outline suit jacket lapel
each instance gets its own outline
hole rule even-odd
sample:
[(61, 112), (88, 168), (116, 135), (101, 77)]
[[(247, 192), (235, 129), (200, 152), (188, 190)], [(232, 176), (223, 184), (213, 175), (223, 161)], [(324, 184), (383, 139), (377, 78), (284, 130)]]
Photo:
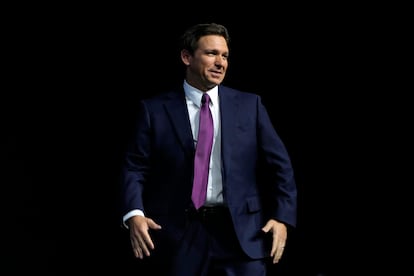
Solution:
[(175, 131), (175, 135), (177, 136), (180, 143), (189, 158), (193, 158), (195, 150), (194, 141), (192, 135), (191, 126), (187, 109), (184, 91), (180, 90), (169, 94), (169, 98), (170, 100), (165, 103), (165, 108), (171, 122)]
[[(238, 94), (222, 86), (219, 86), (219, 98), (220, 102), (221, 122), (221, 138), (222, 152), (223, 170), (230, 169), (226, 166), (232, 163), (230, 162), (232, 154), (231, 153), (235, 146), (235, 141), (234, 136), (237, 132), (237, 126), (239, 110), (239, 104), (237, 95)], [(224, 170), (223, 172), (223, 177), (225, 177)]]

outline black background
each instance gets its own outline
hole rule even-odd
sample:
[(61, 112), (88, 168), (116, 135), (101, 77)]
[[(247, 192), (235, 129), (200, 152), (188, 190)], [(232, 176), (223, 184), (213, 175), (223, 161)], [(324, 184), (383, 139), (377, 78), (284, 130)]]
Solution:
[[(355, 264), (366, 264), (366, 254), (370, 244), (371, 228), (360, 227), (376, 219), (364, 195), (373, 176), (367, 166), (368, 161), (380, 155), (371, 132), (389, 118), (387, 113), (378, 113), (383, 100), (376, 91), (390, 85), (380, 72), (387, 57), (379, 58), (388, 24), (387, 16), (378, 18), (368, 9), (333, 6), (328, 7), (308, 6), (287, 7), (245, 6), (227, 10), (216, 3), (205, 3), (204, 7), (178, 5), (176, 13), (165, 6), (154, 8), (111, 6), (24, 6), (5, 9), (10, 13), (5, 22), (5, 79), (7, 83), (2, 102), (5, 139), (2, 147), (5, 172), (2, 196), (5, 232), (2, 253), (5, 257), (5, 271), (32, 272), (54, 275), (98, 275), (110, 271), (120, 275), (139, 270), (130, 250), (127, 233), (120, 228), (120, 215), (118, 211), (118, 177), (121, 158), (133, 121), (137, 102), (182, 82), (181, 67), (176, 41), (185, 28), (195, 23), (206, 22), (222, 23), (228, 27), (232, 40), (229, 69), (224, 84), (261, 95), (279, 133), (289, 150), (296, 173), (299, 195), (298, 227), (289, 239), (289, 245), (281, 263), (271, 267), (271, 275), (351, 275)], [(346, 258), (356, 239), (362, 238), (367, 246), (360, 246), (358, 257)]]

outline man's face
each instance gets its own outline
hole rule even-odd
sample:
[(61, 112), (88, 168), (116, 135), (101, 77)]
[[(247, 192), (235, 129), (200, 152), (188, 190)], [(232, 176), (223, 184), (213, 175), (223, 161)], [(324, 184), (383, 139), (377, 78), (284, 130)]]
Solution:
[(187, 81), (193, 86), (203, 91), (206, 91), (221, 83), (225, 76), (228, 65), (229, 50), (226, 41), (222, 36), (214, 35), (208, 35), (200, 38), (198, 42), (198, 47), (195, 51), (193, 56), (189, 55), (185, 58), (183, 56), (183, 61), (187, 66)]

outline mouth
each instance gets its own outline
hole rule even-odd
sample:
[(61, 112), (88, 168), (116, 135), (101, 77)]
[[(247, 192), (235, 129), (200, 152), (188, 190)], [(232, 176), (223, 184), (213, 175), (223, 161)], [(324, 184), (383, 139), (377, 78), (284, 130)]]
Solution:
[(210, 71), (210, 72), (214, 78), (215, 77), (218, 78), (218, 77), (222, 77), (223, 73), (224, 72), (218, 71)]

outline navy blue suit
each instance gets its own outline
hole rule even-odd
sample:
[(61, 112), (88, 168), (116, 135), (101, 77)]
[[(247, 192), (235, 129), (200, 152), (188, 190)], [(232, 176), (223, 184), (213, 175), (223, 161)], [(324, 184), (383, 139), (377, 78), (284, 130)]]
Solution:
[[(262, 232), (261, 229), (269, 219), (273, 218), (294, 227), (296, 223), (296, 199), (297, 193), (292, 166), (286, 149), (274, 128), (266, 110), (258, 95), (243, 92), (220, 85), (218, 91), (220, 105), (223, 193), (225, 203), (228, 208), (237, 238), (244, 253), (249, 257), (255, 259), (268, 257), (271, 243)], [(147, 216), (154, 220), (164, 228), (154, 234), (154, 242), (161, 252), (163, 248), (159, 241), (168, 241), (168, 245), (174, 246), (181, 243), (185, 237), (188, 225), (186, 212), (191, 204), (192, 179), (195, 148), (185, 98), (185, 91), (181, 88), (142, 101), (133, 140), (128, 150), (123, 175), (122, 215), (133, 209), (142, 209)], [(171, 248), (165, 247), (166, 254), (173, 254)]]

